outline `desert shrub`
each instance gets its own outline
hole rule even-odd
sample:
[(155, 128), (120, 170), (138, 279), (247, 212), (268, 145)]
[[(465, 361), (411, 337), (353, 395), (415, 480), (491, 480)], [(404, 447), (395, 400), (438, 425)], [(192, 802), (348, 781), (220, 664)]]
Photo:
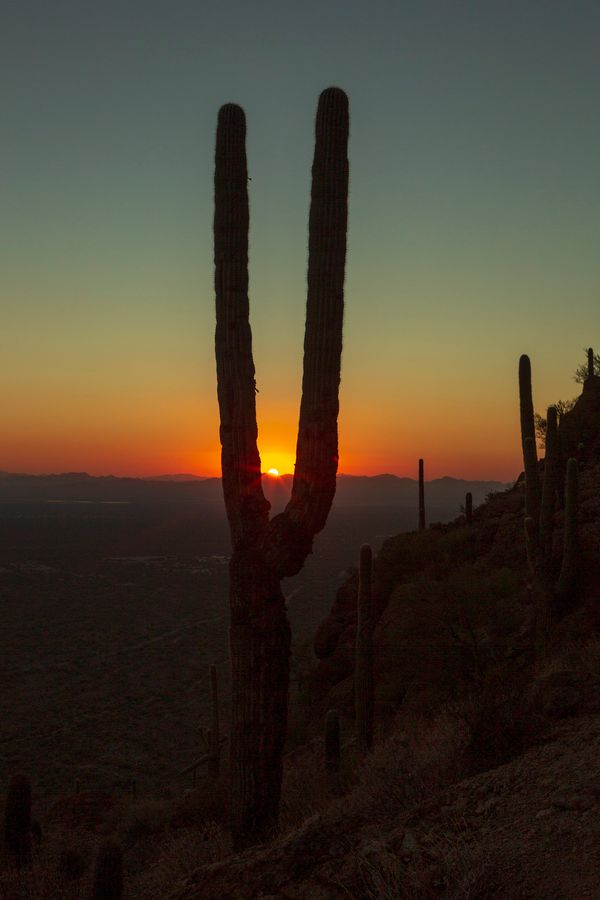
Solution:
[(487, 571), (479, 564), (464, 566), (448, 576), (442, 588), (441, 618), (451, 639), (453, 653), (464, 681), (482, 682), (491, 667), (505, 659), (512, 651), (515, 637), (524, 622), (525, 610), (518, 600), (522, 587), (518, 574), (507, 568)]
[(383, 848), (376, 849), (360, 861), (352, 895), (355, 899), (368, 900), (436, 900), (442, 896), (446, 900), (491, 900), (497, 896), (497, 882), (484, 844), (481, 840), (474, 843), (464, 840), (458, 833), (438, 842), (435, 860), (418, 853), (402, 857)]
[(501, 678), (489, 678), (466, 698), (455, 705), (453, 714), (464, 721), (468, 729), (468, 741), (464, 751), (465, 774), (472, 775), (497, 767), (520, 755), (534, 739), (538, 730), (538, 723), (523, 709), (523, 685), (517, 682), (507, 682)]
[(434, 717), (426, 717), (403, 712), (398, 716), (395, 729), (389, 738), (377, 745), (360, 771), (358, 783), (352, 792), (350, 802), (358, 808), (364, 809), (366, 815), (388, 815), (392, 820), (396, 818), (400, 809), (409, 807), (428, 798), (433, 794), (462, 776), (464, 761), (464, 754), (470, 735), (466, 722), (462, 717), (444, 711)]

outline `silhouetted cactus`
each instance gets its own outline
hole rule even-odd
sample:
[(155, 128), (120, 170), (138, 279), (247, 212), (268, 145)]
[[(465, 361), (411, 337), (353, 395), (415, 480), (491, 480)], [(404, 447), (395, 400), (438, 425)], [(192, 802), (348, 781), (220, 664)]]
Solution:
[[(530, 362), (528, 356), (522, 356), (519, 365), (519, 379), (522, 441), (525, 469), (525, 537), (528, 562), (532, 574), (533, 594), (536, 611), (536, 641), (538, 650), (544, 652), (549, 632), (558, 610), (557, 600), (564, 600), (571, 594), (576, 582), (578, 561), (577, 548), (577, 462), (573, 459), (568, 460), (566, 485), (564, 545), (562, 564), (558, 582), (554, 582), (556, 567), (552, 557), (554, 518), (557, 496), (562, 484), (563, 474), (561, 464), (561, 435), (558, 426), (558, 412), (555, 406), (547, 410), (546, 451), (541, 501), (539, 501), (539, 479), (533, 427)], [(594, 363), (593, 351), (588, 352), (588, 367)]]
[(589, 348), (587, 352), (587, 357), (588, 361), (587, 366), (587, 377), (591, 379), (594, 375), (594, 353), (593, 348)]
[(538, 536), (535, 540), (539, 540), (539, 513), (540, 509), (539, 500), (539, 482), (535, 444), (531, 437), (526, 437), (524, 445), (525, 479), (525, 512), (526, 516), (531, 517), (535, 524)]
[(341, 752), (340, 729), (340, 721), (338, 711), (334, 709), (329, 709), (325, 718), (325, 768), (329, 778), (330, 788), (335, 792), (339, 791), (340, 761)]
[(209, 669), (211, 689), (211, 718), (212, 726), (210, 730), (210, 747), (211, 757), (208, 766), (209, 773), (214, 777), (218, 777), (220, 770), (220, 735), (219, 712), (219, 702), (218, 687), (217, 670), (215, 665), (211, 665)]
[(419, 458), (419, 512), (418, 527), (420, 531), (426, 528), (425, 512), (424, 485), (424, 460)]
[(560, 598), (567, 598), (572, 591), (576, 583), (578, 570), (578, 467), (576, 459), (570, 458), (567, 463), (564, 522), (564, 540), (562, 564), (557, 587), (557, 593)]
[(321, 93), (317, 113), (309, 229), (308, 293), (304, 349), (304, 366), (295, 471), (291, 498), (284, 512), (269, 521), (269, 505), (262, 490), (255, 403), (256, 388), (249, 319), (248, 282), (248, 203), (244, 113), (240, 107), (229, 103), (219, 111), (215, 160), (215, 281), (217, 324), (215, 340), (222, 453), (222, 482), (233, 547), (230, 563), (230, 643), (232, 667), (232, 721), (230, 739), (231, 823), (236, 849), (268, 837), (277, 825), (282, 775), (282, 757), (287, 725), (290, 632), (280, 580), (299, 572), (312, 548), (313, 537), (324, 527), (335, 492), (338, 457), (337, 425), (343, 314), (343, 291), (346, 248), (348, 172), (347, 146), (349, 125), (347, 96), (340, 89), (330, 88)]
[(539, 517), (540, 491), (536, 449), (530, 361), (528, 355), (521, 355), (519, 362), (519, 387), (521, 432), (526, 488), (526, 515), (531, 516), (536, 523)]
[(360, 552), (358, 589), (355, 667), (354, 685), (356, 725), (359, 749), (365, 752), (371, 749), (373, 741), (374, 711), (373, 646), (373, 632), (374, 628), (372, 602), (372, 551), (370, 545), (363, 545)]
[(558, 478), (559, 453), (557, 426), (558, 422), (557, 409), (552, 405), (547, 411), (547, 423), (545, 445), (544, 471), (540, 512), (539, 541), (544, 567), (549, 567), (552, 550), (552, 537), (554, 525), (554, 515)]
[(120, 845), (108, 839), (99, 846), (95, 860), (92, 885), (91, 900), (122, 900), (123, 894), (123, 855)]
[(17, 773), (10, 778), (6, 796), (4, 820), (4, 840), (6, 849), (13, 856), (18, 869), (29, 864), (31, 857), (32, 840), (31, 829), (32, 792), (30, 779), (24, 773)]
[(472, 493), (467, 491), (465, 499), (465, 516), (467, 525), (471, 525), (472, 523), (473, 502)]

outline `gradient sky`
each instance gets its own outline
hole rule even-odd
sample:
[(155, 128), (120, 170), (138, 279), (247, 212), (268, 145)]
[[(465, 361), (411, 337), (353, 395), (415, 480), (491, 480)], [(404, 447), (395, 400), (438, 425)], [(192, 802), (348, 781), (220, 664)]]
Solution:
[(250, 284), (262, 467), (292, 470), (300, 392), (307, 253), (307, 227), (314, 116), (319, 90), (334, 83), (348, 91), (351, 108), (351, 198), (340, 429), (340, 471), (416, 475), (417, 457), (425, 457), (427, 477), (442, 475), (513, 479), (520, 469), (516, 372), (521, 352), (532, 357), (536, 409), (578, 392), (571, 378), (586, 346), (600, 344), (600, 3), (591, 2), (318, 0), (234, 2), (203, 0), (6, 0), (0, 34), (0, 80), (2, 203), (0, 230), (2, 313), (0, 470), (41, 472), (75, 470), (113, 474), (219, 473), (219, 451), (213, 339), (212, 189), (215, 118), (222, 102), (236, 101), (246, 109), (251, 186)]

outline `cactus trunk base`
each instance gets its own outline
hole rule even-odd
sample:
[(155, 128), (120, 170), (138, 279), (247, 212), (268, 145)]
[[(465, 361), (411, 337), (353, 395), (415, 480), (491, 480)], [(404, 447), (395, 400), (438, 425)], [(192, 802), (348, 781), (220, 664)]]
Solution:
[(282, 759), (287, 727), (287, 699), (289, 680), (290, 628), (279, 578), (266, 565), (257, 550), (237, 550), (230, 560), (230, 640), (232, 667), (232, 723), (230, 744), (231, 810), (231, 825), (235, 849), (240, 850), (271, 838), (277, 826), (282, 774)]

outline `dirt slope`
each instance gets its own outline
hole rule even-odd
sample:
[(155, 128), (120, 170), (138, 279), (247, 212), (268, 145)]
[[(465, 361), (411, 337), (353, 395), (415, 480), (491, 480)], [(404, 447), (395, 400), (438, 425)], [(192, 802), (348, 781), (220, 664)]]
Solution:
[(394, 811), (393, 805), (382, 803), (379, 812), (352, 795), (304, 824), (300, 829), (268, 846), (199, 870), (170, 897), (179, 900), (222, 898), (245, 900), (252, 898), (338, 898), (482, 897), (560, 900), (600, 897), (600, 715), (567, 720), (556, 725), (542, 745), (532, 748), (510, 763), (458, 783), (411, 809)]

